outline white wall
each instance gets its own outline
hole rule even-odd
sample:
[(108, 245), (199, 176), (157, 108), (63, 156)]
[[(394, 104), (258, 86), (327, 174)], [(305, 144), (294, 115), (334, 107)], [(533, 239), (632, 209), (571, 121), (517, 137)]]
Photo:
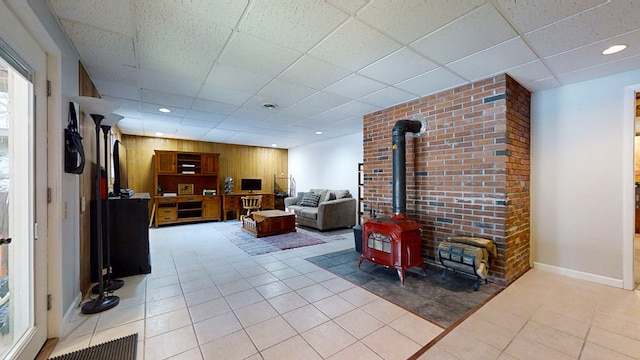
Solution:
[(640, 83), (640, 70), (535, 93), (532, 97), (531, 136), (531, 181), (532, 257), (536, 267), (615, 286), (622, 286), (623, 272), (623, 252), (633, 250), (627, 248), (633, 230), (627, 229), (631, 211), (627, 205), (633, 195), (633, 162), (632, 147), (633, 135), (632, 116), (625, 115), (625, 87)]
[(358, 170), (358, 163), (363, 162), (363, 138), (361, 132), (355, 134), (328, 140), (304, 146), (288, 149), (288, 168), (291, 175), (296, 181), (296, 191), (307, 191), (312, 188), (349, 189), (353, 197), (357, 198)]

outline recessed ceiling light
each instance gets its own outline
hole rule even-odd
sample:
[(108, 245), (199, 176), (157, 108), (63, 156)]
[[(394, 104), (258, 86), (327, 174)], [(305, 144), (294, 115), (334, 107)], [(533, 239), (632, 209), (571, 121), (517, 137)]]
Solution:
[(275, 144), (270, 145), (273, 147), (277, 147), (277, 144), (273, 143)]
[(316, 131), (315, 134), (320, 135), (324, 133), (321, 131)]
[(170, 113), (171, 111), (170, 109), (166, 108), (160, 108), (157, 110), (163, 113)]
[(627, 47), (627, 45), (613, 45), (606, 49), (601, 53), (604, 55), (608, 55), (612, 54), (625, 50)]
[(158, 136), (162, 136), (165, 135), (161, 132), (156, 132), (155, 135)]
[(263, 103), (262, 106), (263, 108), (270, 109), (275, 109), (279, 107), (277, 104), (273, 103)]

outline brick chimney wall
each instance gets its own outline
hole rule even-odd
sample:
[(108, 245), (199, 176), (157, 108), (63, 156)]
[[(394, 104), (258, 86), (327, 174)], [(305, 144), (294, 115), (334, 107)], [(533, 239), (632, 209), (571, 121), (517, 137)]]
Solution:
[(363, 122), (364, 148), (364, 202), (367, 209), (373, 209), (385, 216), (392, 215), (392, 176), (391, 131), (397, 120), (424, 117), (428, 123), (428, 131), (417, 139), (407, 138), (406, 150), (407, 186), (407, 217), (421, 223), (423, 259), (434, 263), (438, 243), (451, 235), (467, 235), (493, 239), (498, 247), (498, 257), (491, 262), (490, 280), (499, 284), (509, 284), (529, 268), (529, 179), (530, 167), (529, 136), (530, 92), (506, 74), (495, 77), (432, 95), (366, 115)]

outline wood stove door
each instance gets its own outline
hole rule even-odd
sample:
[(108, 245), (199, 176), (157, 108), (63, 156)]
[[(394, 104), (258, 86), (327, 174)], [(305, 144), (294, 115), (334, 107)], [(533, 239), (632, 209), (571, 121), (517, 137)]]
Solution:
[(364, 244), (363, 253), (363, 257), (381, 265), (392, 267), (394, 267), (392, 239), (387, 235), (373, 231), (368, 234)]

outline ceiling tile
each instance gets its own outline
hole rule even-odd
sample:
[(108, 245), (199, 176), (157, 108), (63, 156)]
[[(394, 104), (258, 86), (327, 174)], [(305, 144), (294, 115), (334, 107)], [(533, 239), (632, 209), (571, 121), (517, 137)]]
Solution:
[(132, 5), (130, 0), (112, 0), (108, 1), (100, 0), (85, 0), (81, 1), (73, 0), (49, 0), (48, 2), (56, 14), (60, 17), (70, 19), (82, 23), (89, 24), (92, 26), (131, 37), (135, 36), (135, 23), (132, 14)]
[(146, 136), (156, 136), (156, 133), (159, 132), (163, 133), (165, 136), (176, 133), (175, 132), (179, 126), (179, 124), (166, 123), (154, 121), (147, 121), (145, 120), (143, 124), (143, 130)]
[(234, 28), (240, 19), (248, 4), (248, 0), (191, 0), (187, 1), (181, 0), (163, 0), (173, 4), (190, 15), (190, 17), (198, 18), (203, 21), (210, 21), (230, 28)]
[(298, 123), (304, 123), (309, 122), (318, 125), (324, 124), (335, 123), (346, 119), (350, 116), (337, 112), (333, 109), (314, 116), (310, 118), (299, 121)]
[[(74, 46), (87, 66), (97, 62), (102, 63), (109, 63), (125, 65), (135, 67), (136, 65), (133, 42), (133, 38), (70, 21), (62, 20), (61, 23), (63, 29), (72, 40)], [(96, 47), (95, 44), (102, 44)]]
[[(161, 107), (157, 104), (155, 104), (143, 102), (142, 105), (142, 111), (146, 113), (157, 114), (164, 114), (162, 113), (157, 110)], [(182, 118), (186, 115), (188, 111), (187, 109), (171, 106), (170, 108), (171, 112), (169, 116)]]
[(228, 143), (237, 144), (244, 144), (252, 146), (269, 147), (272, 143), (272, 136), (266, 136), (259, 134), (246, 133), (242, 132), (238, 132), (227, 140)]
[(246, 34), (236, 32), (219, 60), (220, 62), (250, 71), (272, 76), (278, 75), (303, 54), (300, 52), (286, 48), (269, 41)]
[(212, 128), (216, 126), (221, 122), (223, 121), (225, 117), (215, 118), (211, 118), (208, 120), (198, 120), (187, 118), (185, 117), (182, 122), (181, 124), (184, 126), (203, 128), (211, 129)]
[(618, 44), (630, 44), (634, 42), (634, 39), (640, 39), (640, 30), (638, 30), (600, 42), (546, 58), (545, 61), (553, 72), (557, 74), (562, 74), (586, 68), (617, 61), (640, 54), (640, 47), (630, 47), (621, 52), (609, 55), (603, 55), (602, 51), (610, 46)]
[(186, 78), (169, 74), (159, 73), (146, 70), (137, 70), (137, 78), (139, 86), (143, 88), (165, 92), (173, 94), (178, 94), (186, 96), (195, 97), (199, 91), (203, 81), (202, 79)]
[(250, 97), (251, 99), (252, 94), (239, 91), (232, 90), (228, 88), (205, 84), (202, 88), (198, 96), (198, 98), (229, 104), (236, 105), (241, 105), (245, 103)]
[[(502, 16), (491, 4), (487, 3), (451, 23), (410, 45), (415, 50), (440, 64), (446, 64), (495, 45), (517, 36), (516, 33)], [(455, 42), (455, 46), (450, 45)]]
[(569, 1), (547, 0), (495, 0), (504, 15), (509, 17), (516, 28), (522, 34), (544, 26), (607, 2), (607, 0), (591, 0)]
[(289, 115), (281, 112), (273, 116), (266, 120), (265, 121), (266, 124), (277, 127), (288, 126), (297, 122), (301, 119), (300, 117), (296, 116)]
[(103, 96), (110, 96), (124, 98), (136, 101), (141, 101), (140, 89), (136, 86), (133, 86), (121, 83), (98, 79), (97, 78), (92, 81), (99, 93)]
[(326, 2), (342, 10), (351, 15), (353, 15), (367, 3), (367, 0), (326, 0)]
[(141, 102), (132, 100), (113, 97), (107, 96), (102, 96), (103, 99), (117, 103), (120, 106), (113, 112), (127, 118), (133, 118), (140, 119), (142, 110), (141, 109)]
[(562, 85), (555, 77), (551, 77), (545, 79), (537, 80), (526, 83), (521, 83), (523, 86), (533, 93), (534, 92), (546, 89), (549, 89), (561, 86)]
[(403, 48), (370, 65), (357, 72), (376, 80), (392, 85), (420, 74), (438, 67), (434, 63), (413, 51), (408, 48)]
[(216, 63), (213, 68), (207, 80), (207, 84), (209, 84), (220, 87), (225, 87), (247, 93), (254, 93), (260, 90), (271, 81), (274, 77), (259, 74), (224, 64)]
[(363, 130), (363, 118), (362, 116), (358, 116), (356, 117), (352, 117), (342, 121), (337, 124), (339, 126), (346, 130), (351, 131), (352, 135), (353, 133), (362, 132)]
[(265, 39), (268, 39), (283, 46), (305, 52), (326, 36), (348, 17), (345, 13), (323, 2), (317, 1), (282, 0), (264, 0), (253, 2), (247, 14), (239, 27), (240, 31)]
[(314, 115), (323, 112), (332, 108), (346, 103), (350, 101), (348, 98), (326, 92), (320, 91), (306, 98), (299, 102), (294, 106), (304, 107), (311, 113)]
[(85, 68), (91, 79), (105, 80), (123, 84), (125, 85), (138, 87), (136, 76), (136, 68), (119, 64), (118, 65), (114, 64), (85, 64)]
[(212, 113), (222, 115), (229, 115), (239, 107), (234, 105), (217, 102), (204, 100), (200, 99), (196, 99), (192, 105), (191, 110)]
[(255, 96), (250, 99), (245, 106), (249, 106), (257, 109), (262, 108), (262, 104), (266, 103), (277, 104), (280, 109), (290, 106), (317, 91), (314, 89), (291, 83), (281, 79), (276, 79), (264, 88)]
[(193, 110), (189, 110), (184, 118), (183, 123), (189, 125), (193, 119), (193, 121), (211, 123), (218, 123), (222, 121), (227, 115), (214, 114), (214, 113), (198, 111)]
[(313, 49), (308, 54), (330, 63), (352, 71), (356, 71), (374, 62), (399, 49), (401, 45), (371, 28), (359, 21), (351, 19)]
[(257, 128), (261, 125), (259, 120), (250, 120), (244, 119), (240, 120), (231, 116), (229, 116), (215, 127), (219, 129), (238, 131), (242, 131), (255, 132)]
[(225, 130), (214, 128), (200, 138), (200, 140), (205, 141), (216, 142), (220, 142), (225, 143), (230, 138), (238, 132), (236, 131)]
[(613, 62), (579, 70), (574, 72), (563, 74), (557, 76), (563, 85), (575, 83), (615, 74), (638, 69), (638, 64), (640, 64), (640, 56), (626, 58)]
[(388, 86), (387, 85), (357, 74), (353, 74), (341, 80), (340, 80), (324, 89), (324, 91), (342, 96), (351, 99), (355, 99), (384, 88)]
[(640, 25), (640, 6), (633, 1), (613, 1), (606, 4), (565, 19), (525, 35), (529, 43), (539, 56), (546, 57), (577, 48), (591, 43), (600, 41), (638, 29)]
[(515, 67), (508, 70), (507, 69), (507, 73), (523, 85), (532, 81), (553, 77), (553, 75), (547, 68), (540, 60), (537, 60), (532, 62)]
[(263, 121), (274, 115), (273, 110), (263, 108), (259, 110), (245, 107), (241, 107), (231, 114), (229, 117), (234, 119), (256, 121)]
[(518, 37), (491, 48), (446, 65), (446, 68), (458, 74), (469, 81), (476, 81), (501, 72), (507, 69), (536, 60), (536, 56), (529, 48), (522, 39)]
[(359, 116), (377, 111), (382, 109), (381, 107), (365, 103), (358, 101), (353, 101), (339, 106), (331, 110), (332, 111), (348, 116), (348, 117)]
[(320, 60), (311, 56), (305, 55), (288, 69), (280, 75), (281, 79), (315, 89), (320, 90), (333, 83), (347, 76), (350, 72), (344, 69)]
[(153, 90), (146, 89), (142, 89), (141, 92), (142, 100), (143, 102), (161, 105), (168, 107), (177, 107), (185, 109), (189, 109), (193, 103), (194, 98), (179, 95), (171, 94)]
[(136, 5), (136, 11), (138, 28), (136, 50), (139, 57), (141, 69), (199, 79), (204, 79), (231, 34), (231, 29), (221, 26), (209, 21), (194, 21), (193, 16), (180, 7), (163, 2), (152, 0), (137, 0)]
[(175, 133), (176, 136), (184, 136), (186, 139), (199, 138), (206, 134), (211, 128), (207, 128), (192, 126), (184, 125), (184, 124), (179, 127), (178, 128)]
[(360, 101), (374, 105), (384, 108), (409, 101), (414, 99), (418, 96), (391, 86), (386, 88), (372, 94), (363, 97), (359, 99)]
[(466, 83), (467, 81), (454, 74), (447, 70), (442, 68), (439, 68), (434, 70), (397, 84), (395, 86), (401, 89), (412, 93), (419, 96), (425, 96), (442, 90), (451, 88)]
[(356, 15), (358, 19), (406, 45), (452, 21), (485, 2), (484, 0), (447, 1), (445, 5), (439, 0), (409, 1), (403, 1), (401, 4), (395, 1), (383, 0), (372, 0), (363, 10)]
[(147, 130), (146, 126), (150, 124), (156, 124), (162, 126), (170, 126), (175, 128), (173, 129), (177, 129), (177, 126), (181, 124), (183, 119), (180, 117), (170, 115), (166, 115), (158, 113), (143, 113), (142, 116), (143, 123), (145, 126), (145, 130)]

